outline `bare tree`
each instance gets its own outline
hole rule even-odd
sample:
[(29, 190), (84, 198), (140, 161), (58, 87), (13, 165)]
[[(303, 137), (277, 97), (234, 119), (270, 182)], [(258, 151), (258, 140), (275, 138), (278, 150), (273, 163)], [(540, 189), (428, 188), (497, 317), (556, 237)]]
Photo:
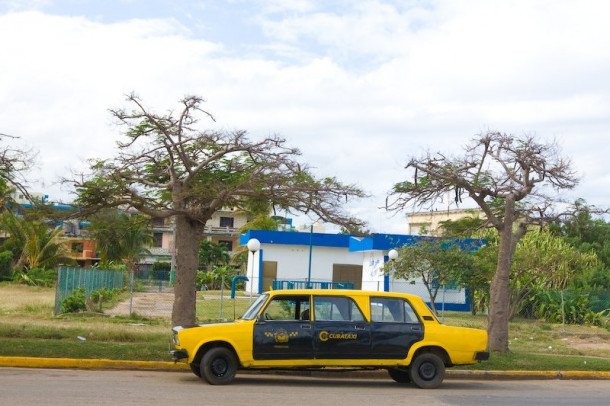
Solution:
[(137, 96), (131, 94), (127, 99), (135, 108), (131, 111), (121, 109), (111, 110), (112, 115), (126, 128), (127, 141), (118, 144), (119, 152), (114, 159), (93, 161), (90, 172), (70, 180), (76, 188), (78, 196), (76, 203), (87, 211), (95, 211), (102, 207), (130, 206), (153, 217), (175, 219), (175, 255), (176, 261), (175, 298), (171, 321), (176, 325), (195, 323), (195, 287), (199, 241), (206, 223), (214, 212), (224, 207), (241, 207), (247, 199), (268, 200), (276, 206), (313, 214), (325, 221), (356, 228), (362, 225), (343, 213), (342, 207), (348, 197), (364, 197), (364, 192), (354, 186), (343, 185), (334, 178), (315, 179), (308, 167), (294, 160), (300, 151), (284, 146), (285, 140), (273, 135), (256, 142), (248, 140), (245, 131), (230, 131), (198, 130), (197, 125), (200, 116), (213, 120), (213, 116), (201, 108), (204, 99), (194, 96), (182, 98), (180, 111), (158, 114), (148, 109)]
[(36, 156), (32, 151), (13, 147), (9, 145), (8, 141), (19, 138), (11, 135), (0, 133), (0, 141), (2, 144), (0, 147), (0, 194), (2, 199), (8, 199), (11, 192), (17, 190), (29, 199), (30, 196), (26, 188), (26, 181), (23, 175), (33, 164)]
[(560, 198), (550, 192), (574, 188), (579, 181), (568, 160), (559, 156), (557, 144), (538, 143), (532, 136), (518, 137), (497, 132), (490, 132), (479, 136), (466, 146), (463, 156), (449, 157), (439, 153), (410, 159), (406, 167), (412, 171), (413, 181), (406, 181), (395, 185), (387, 204), (389, 210), (403, 210), (409, 206), (430, 207), (449, 192), (454, 194), (456, 203), (466, 196), (474, 200), (485, 213), (488, 225), (497, 229), (500, 238), (497, 267), (490, 288), (490, 304), (488, 320), (489, 348), (494, 351), (504, 352), (508, 351), (508, 331), (510, 292), (509, 281), (510, 271), (517, 243), (531, 225), (539, 225), (556, 220), (560, 216), (569, 213), (556, 211)]

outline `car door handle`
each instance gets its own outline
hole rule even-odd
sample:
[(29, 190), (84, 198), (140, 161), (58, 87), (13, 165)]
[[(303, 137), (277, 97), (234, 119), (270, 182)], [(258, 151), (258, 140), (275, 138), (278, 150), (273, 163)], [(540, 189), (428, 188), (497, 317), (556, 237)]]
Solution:
[(311, 329), (311, 325), (309, 324), (301, 324), (300, 328), (303, 329)]
[(422, 331), (421, 327), (419, 326), (412, 326), (411, 329), (411, 331)]
[(364, 330), (367, 328), (364, 326), (355, 325), (355, 329), (358, 330)]

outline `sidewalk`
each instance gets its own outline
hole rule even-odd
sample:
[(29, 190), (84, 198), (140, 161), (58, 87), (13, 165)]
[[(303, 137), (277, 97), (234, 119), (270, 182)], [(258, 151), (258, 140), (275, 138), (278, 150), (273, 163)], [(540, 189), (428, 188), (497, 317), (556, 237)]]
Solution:
[[(0, 367), (50, 368), (91, 369), (136, 370), (191, 371), (186, 363), (178, 363), (157, 361), (130, 361), (95, 359), (47, 358), (25, 357), (0, 357)], [(487, 371), (475, 370), (471, 371), (448, 369), (445, 379), (515, 380), (530, 379), (543, 380), (556, 379), (573, 380), (571, 379), (591, 380), (610, 379), (610, 371)], [(388, 377), (385, 370), (336, 372), (322, 371), (302, 371), (294, 370), (293, 374), (317, 377), (326, 377), (330, 376), (377, 379), (384, 379)], [(238, 373), (273, 373), (277, 371), (251, 371), (243, 370)], [(286, 370), (282, 370), (281, 374), (286, 374)]]

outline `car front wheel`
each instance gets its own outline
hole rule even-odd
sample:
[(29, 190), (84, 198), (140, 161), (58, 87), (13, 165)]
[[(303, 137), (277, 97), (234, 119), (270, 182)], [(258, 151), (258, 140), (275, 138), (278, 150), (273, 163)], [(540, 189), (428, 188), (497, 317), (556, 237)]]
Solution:
[(229, 384), (234, 379), (237, 368), (237, 361), (235, 356), (231, 350), (223, 347), (216, 347), (208, 350), (201, 359), (201, 367), (200, 369), (202, 377), (210, 384), (215, 385), (222, 385)]
[(421, 353), (412, 361), (410, 368), (410, 377), (414, 384), (419, 387), (425, 389), (430, 389), (437, 388), (443, 382), (445, 371), (445, 367), (441, 358), (433, 353)]

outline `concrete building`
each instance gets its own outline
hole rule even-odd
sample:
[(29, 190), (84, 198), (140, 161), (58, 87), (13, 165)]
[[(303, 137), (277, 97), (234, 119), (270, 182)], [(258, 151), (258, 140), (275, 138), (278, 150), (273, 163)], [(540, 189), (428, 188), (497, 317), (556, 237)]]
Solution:
[[(214, 213), (211, 219), (206, 223), (202, 238), (220, 244), (224, 244), (229, 252), (234, 251), (239, 245), (239, 228), (243, 226), (248, 220), (246, 214), (239, 210), (227, 208)], [(145, 270), (151, 268), (153, 263), (158, 262), (171, 262), (174, 236), (173, 231), (173, 224), (171, 219), (156, 218), (151, 220), (154, 241), (153, 246), (149, 248), (150, 254), (143, 257), (140, 263), (140, 269)]]
[(455, 221), (466, 217), (479, 218), (485, 218), (484, 212), (480, 209), (477, 208), (473, 209), (462, 209), (440, 210), (417, 212), (410, 213), (407, 215), (408, 225), (408, 235), (417, 235), (438, 236), (442, 235), (442, 230), (441, 223), (448, 220)]
[[(426, 300), (427, 290), (420, 280), (409, 281), (391, 278), (383, 272), (382, 268), (388, 260), (388, 251), (412, 244), (422, 237), (410, 235), (374, 234), (368, 237), (360, 237), (338, 234), (307, 233), (253, 230), (241, 235), (240, 243), (245, 246), (251, 238), (260, 241), (260, 250), (249, 253), (247, 272), (246, 292), (258, 294), (273, 288), (317, 287), (322, 288), (352, 287), (358, 289), (377, 291), (394, 291), (418, 294)], [(469, 303), (464, 289), (447, 289), (443, 291), (446, 310), (469, 311)]]

